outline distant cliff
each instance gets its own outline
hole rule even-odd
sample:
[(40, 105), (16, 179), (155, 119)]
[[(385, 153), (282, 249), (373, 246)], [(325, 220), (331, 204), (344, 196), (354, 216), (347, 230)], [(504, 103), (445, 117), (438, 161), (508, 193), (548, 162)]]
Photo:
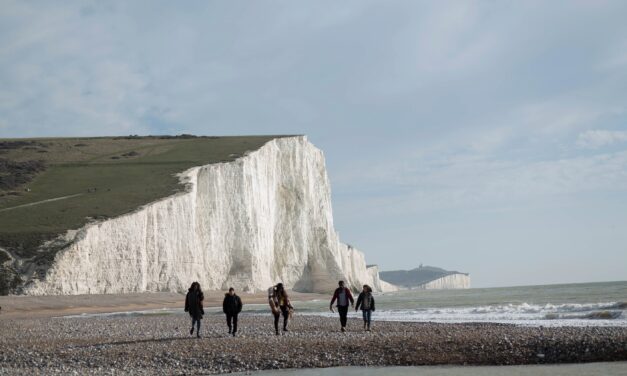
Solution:
[(428, 266), (419, 266), (421, 267), (410, 270), (384, 271), (379, 273), (380, 278), (384, 281), (400, 287), (414, 289), (461, 289), (470, 288), (470, 278), (468, 274), (455, 271), (448, 271), (440, 268)]
[(210, 164), (191, 168), (180, 175), (187, 187), (186, 191), (146, 205), (129, 214), (93, 223), (64, 235), (68, 246), (57, 253), (52, 264), (43, 275), (21, 275), (25, 283), (22, 292), (28, 294), (79, 294), (172, 291), (184, 292), (192, 281), (199, 281), (205, 290), (224, 289), (232, 286), (243, 291), (258, 291), (282, 281), (288, 288), (305, 292), (329, 292), (343, 279), (352, 287), (359, 289), (362, 284), (369, 284), (377, 291), (396, 288), (379, 280), (377, 267), (367, 268), (363, 253), (341, 242), (333, 226), (330, 191), (323, 153), (306, 140), (305, 136), (272, 139), (261, 147), (231, 162)]

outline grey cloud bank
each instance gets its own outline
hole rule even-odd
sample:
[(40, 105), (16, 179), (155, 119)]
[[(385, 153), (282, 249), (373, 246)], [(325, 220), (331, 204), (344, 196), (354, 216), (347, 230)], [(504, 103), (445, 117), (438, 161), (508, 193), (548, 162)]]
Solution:
[(627, 26), (624, 21), (627, 5), (623, 2), (528, 2), (520, 3), (396, 1), (314, 2), (42, 2), (2, 1), (0, 15), (0, 137), (188, 133), (215, 135), (238, 134), (305, 134), (325, 152), (332, 185), (336, 228), (384, 270), (428, 264), (470, 272), (475, 286), (485, 286), (627, 279), (627, 194)]

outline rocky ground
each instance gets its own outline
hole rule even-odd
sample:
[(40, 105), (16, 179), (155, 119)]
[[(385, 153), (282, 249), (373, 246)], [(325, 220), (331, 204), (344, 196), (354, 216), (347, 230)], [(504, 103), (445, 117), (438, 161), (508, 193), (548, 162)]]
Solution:
[(454, 364), (489, 365), (581, 362), (627, 360), (627, 328), (588, 327), (532, 328), (493, 324), (455, 324), (376, 322), (372, 332), (364, 332), (360, 320), (350, 319), (348, 333), (338, 331), (338, 320), (314, 316), (295, 315), (288, 332), (275, 336), (271, 315), (244, 314), (240, 319), (240, 332), (238, 337), (229, 336), (222, 315), (213, 314), (205, 316), (200, 339), (190, 336), (188, 315), (181, 314), (158, 315), (67, 318), (0, 319), (0, 374), (112, 374), (116, 373), (149, 374), (205, 374), (268, 369), (309, 367)]

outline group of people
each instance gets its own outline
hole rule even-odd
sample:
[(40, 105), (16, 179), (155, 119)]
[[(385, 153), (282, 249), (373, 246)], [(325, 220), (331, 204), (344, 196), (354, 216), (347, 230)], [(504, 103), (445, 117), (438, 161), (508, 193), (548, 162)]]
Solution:
[[(334, 293), (330, 303), (330, 309), (333, 313), (333, 305), (335, 301), (339, 314), (342, 333), (346, 331), (347, 317), (349, 306), (355, 307), (355, 311), (362, 310), (365, 331), (370, 331), (371, 315), (375, 308), (375, 302), (371, 289), (368, 285), (364, 285), (355, 305), (351, 290), (345, 286), (343, 281), (339, 281), (338, 286)], [(287, 293), (282, 283), (268, 288), (268, 302), (274, 318), (275, 335), (280, 335), (279, 327), (280, 317), (283, 316), (283, 331), (288, 332), (288, 323), (294, 310)], [(203, 302), (204, 295), (198, 282), (193, 282), (187, 293), (185, 303), (185, 312), (188, 312), (192, 320), (192, 326), (190, 330), (190, 335), (194, 335), (194, 328), (196, 328), (196, 334), (200, 339), (200, 332), (201, 320), (204, 314)], [(232, 286), (225, 295), (223, 302), (223, 311), (226, 317), (229, 334), (236, 336), (238, 319), (238, 315), (241, 311), (243, 306), (241, 298), (236, 293)]]

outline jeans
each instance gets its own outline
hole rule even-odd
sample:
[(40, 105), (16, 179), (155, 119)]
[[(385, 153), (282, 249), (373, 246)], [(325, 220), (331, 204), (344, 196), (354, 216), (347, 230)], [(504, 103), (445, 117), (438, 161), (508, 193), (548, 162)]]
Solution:
[(347, 320), (348, 306), (340, 306), (338, 305), (337, 307), (340, 317), (341, 326), (344, 328), (345, 326), (346, 328)]
[(226, 316), (227, 324), (229, 329), (229, 333), (231, 333), (235, 334), (237, 331), (238, 313), (232, 314), (227, 313)]
[(364, 323), (368, 325), (369, 328), (371, 321), (371, 315), (372, 311), (370, 310), (363, 310), (362, 312)]
[(200, 318), (196, 318), (192, 317), (192, 330), (193, 332), (194, 324), (196, 324), (196, 330), (198, 336), (199, 334), (201, 322)]

